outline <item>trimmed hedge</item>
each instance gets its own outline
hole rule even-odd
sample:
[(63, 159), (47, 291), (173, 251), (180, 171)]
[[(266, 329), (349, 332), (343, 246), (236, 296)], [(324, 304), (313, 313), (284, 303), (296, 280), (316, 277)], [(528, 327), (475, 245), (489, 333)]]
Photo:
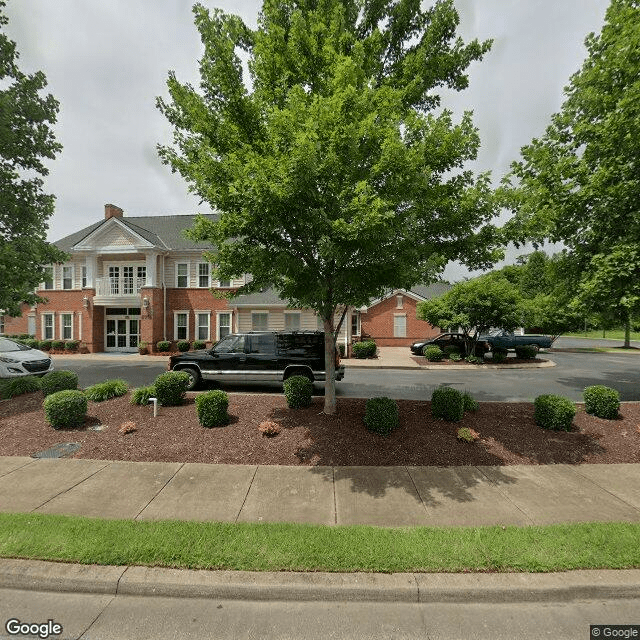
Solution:
[(55, 429), (82, 426), (85, 420), (87, 411), (87, 398), (82, 391), (74, 390), (63, 390), (47, 396), (44, 402), (44, 409), (47, 422)]
[(63, 350), (65, 345), (65, 342), (61, 340), (52, 340), (51, 343), (51, 348), (55, 350)]
[(39, 346), (39, 341), (31, 338), (27, 338), (22, 341), (24, 345), (33, 348), (37, 349)]
[(530, 345), (522, 345), (524, 346), (519, 346), (515, 348), (516, 357), (522, 359), (535, 359), (537, 355), (538, 351), (536, 348)]
[(181, 340), (177, 342), (177, 347), (178, 351), (183, 352), (188, 352), (191, 347), (191, 343), (187, 340)]
[(71, 371), (62, 370), (60, 371), (52, 371), (44, 375), (41, 379), (41, 384), (42, 390), (45, 396), (64, 390), (76, 390), (78, 385), (78, 375)]
[(366, 409), (364, 417), (364, 423), (367, 429), (382, 436), (387, 436), (395, 429), (399, 426), (399, 410), (396, 401), (387, 397), (377, 397), (368, 399), (366, 403)]
[(164, 341), (159, 341), (156, 346), (157, 350), (160, 352), (168, 352), (170, 348), (171, 344), (169, 341), (166, 341), (162, 340)]
[(151, 397), (156, 397), (156, 390), (154, 385), (137, 388), (132, 391), (130, 403), (132, 404), (145, 406), (148, 404)]
[(537, 425), (546, 429), (558, 431), (562, 430), (566, 431), (570, 431), (572, 427), (572, 422), (576, 412), (575, 404), (570, 400), (561, 396), (550, 394), (545, 394), (535, 398), (534, 405), (534, 418)]
[(375, 342), (371, 340), (366, 340), (368, 341), (357, 342), (352, 345), (352, 351), (355, 358), (362, 359), (371, 357), (375, 356), (377, 350), (377, 346)]
[(189, 383), (189, 377), (187, 373), (176, 371), (169, 371), (157, 376), (154, 382), (157, 398), (159, 403), (164, 406), (176, 406), (183, 403)]
[(473, 397), (470, 393), (465, 391), (462, 395), (463, 397), (464, 411), (477, 411), (479, 408), (479, 404)]
[(428, 345), (423, 348), (423, 355), (431, 362), (438, 362), (443, 360), (445, 354), (438, 346), (432, 345)]
[(228, 394), (220, 390), (214, 390), (200, 394), (196, 397), (195, 402), (198, 418), (200, 423), (203, 427), (210, 428), (226, 425), (229, 421), (229, 416), (227, 411), (229, 401)]
[(194, 351), (197, 350), (201, 350), (205, 348), (206, 347), (206, 343), (205, 341), (195, 340), (192, 344), (192, 348)]
[(456, 422), (462, 419), (465, 407), (463, 394), (459, 390), (446, 386), (435, 389), (432, 395), (431, 404), (432, 415), (437, 418), (441, 418), (451, 422)]
[(67, 341), (64, 346), (64, 349), (68, 351), (74, 351), (79, 347), (80, 341), (78, 340), (70, 340), (72, 341)]
[(452, 345), (448, 345), (443, 348), (444, 357), (446, 358), (450, 358), (452, 354), (461, 354), (461, 350), (458, 346)]
[(618, 417), (620, 402), (619, 391), (602, 385), (594, 385), (585, 388), (583, 395), (586, 412), (600, 418), (607, 419), (614, 419)]
[(97, 402), (101, 402), (116, 397), (122, 396), (126, 394), (128, 390), (128, 385), (125, 380), (117, 379), (113, 379), (100, 383), (98, 383), (86, 389), (85, 394), (90, 401)]
[(47, 351), (48, 352), (52, 347), (52, 341), (50, 340), (41, 340), (43, 341), (39, 341), (38, 346), (39, 349), (43, 351)]
[(6, 380), (4, 382), (2, 395), (9, 399), (26, 393), (30, 393), (38, 391), (41, 389), (41, 383), (39, 378), (30, 375)]
[(492, 354), (492, 361), (496, 363), (500, 363), (504, 362), (507, 358), (507, 352), (503, 351), (494, 351)]
[(307, 407), (311, 404), (313, 388), (312, 382), (305, 376), (294, 375), (285, 380), (283, 384), (284, 394), (289, 408), (302, 408)]

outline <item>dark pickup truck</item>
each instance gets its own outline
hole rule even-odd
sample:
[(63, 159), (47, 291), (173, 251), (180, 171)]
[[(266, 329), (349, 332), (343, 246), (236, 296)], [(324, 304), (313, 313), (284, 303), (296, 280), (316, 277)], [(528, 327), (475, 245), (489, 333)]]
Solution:
[(549, 336), (528, 334), (518, 335), (502, 330), (494, 330), (478, 338), (478, 342), (484, 342), (488, 344), (492, 351), (501, 350), (511, 350), (521, 346), (531, 346), (538, 349), (551, 347), (552, 341)]

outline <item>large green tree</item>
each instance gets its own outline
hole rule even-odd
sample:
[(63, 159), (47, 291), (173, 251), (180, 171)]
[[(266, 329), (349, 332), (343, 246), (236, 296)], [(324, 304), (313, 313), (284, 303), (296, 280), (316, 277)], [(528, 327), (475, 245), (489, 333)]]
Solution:
[(47, 221), (54, 211), (54, 196), (43, 193), (43, 177), (49, 173), (43, 161), (55, 158), (61, 147), (55, 140), (51, 127), (56, 121), (58, 102), (50, 95), (40, 95), (47, 82), (41, 71), (28, 75), (18, 69), (16, 45), (1, 29), (9, 22), (3, 12), (6, 3), (0, 0), (0, 311), (10, 315), (19, 315), (21, 302), (33, 304), (41, 300), (33, 293), (39, 283), (45, 280), (44, 265), (64, 260), (65, 254), (46, 242)]
[[(325, 412), (335, 413), (334, 351), (337, 325), (334, 319), (349, 305), (361, 305), (390, 288), (404, 288), (433, 279), (447, 261), (456, 258), (477, 269), (489, 266), (497, 257), (494, 228), (489, 224), (495, 211), (488, 175), (475, 176), (463, 166), (477, 155), (480, 141), (468, 112), (456, 123), (449, 111), (440, 108), (440, 89), (463, 90), (468, 84), (467, 67), (490, 49), (490, 41), (464, 43), (456, 34), (459, 19), (452, 0), (438, 0), (433, 7), (422, 9), (420, 0), (264, 0), (256, 31), (250, 29), (236, 16), (194, 5), (195, 20), (204, 48), (199, 89), (181, 82), (170, 72), (168, 83), (170, 100), (158, 99), (158, 106), (174, 127), (174, 146), (159, 147), (160, 158), (183, 176), (191, 190), (221, 214), (218, 222), (199, 219), (190, 237), (213, 244), (209, 257), (223, 279), (249, 272), (254, 280), (239, 293), (273, 285), (292, 305), (314, 309), (324, 322), (326, 363)], [(248, 58), (250, 82), (243, 76), (242, 51)]]
[(566, 99), (560, 112), (554, 116), (544, 135), (522, 149), (522, 160), (513, 164), (512, 182), (516, 189), (510, 193), (512, 208), (518, 213), (509, 225), (513, 238), (560, 241), (566, 245), (575, 280), (572, 284), (575, 301), (587, 311), (616, 317), (627, 329), (624, 345), (629, 346), (630, 318), (640, 310), (640, 146), (637, 141), (640, 128), (640, 2), (636, 0), (612, 0), (600, 35), (590, 34), (585, 41), (589, 56), (565, 89)]

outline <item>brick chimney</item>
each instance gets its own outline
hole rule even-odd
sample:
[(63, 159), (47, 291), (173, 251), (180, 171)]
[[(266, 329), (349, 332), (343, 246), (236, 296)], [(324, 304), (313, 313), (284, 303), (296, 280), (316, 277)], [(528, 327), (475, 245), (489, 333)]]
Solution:
[(112, 217), (123, 217), (124, 213), (122, 209), (116, 205), (110, 204), (105, 204), (105, 219), (108, 219)]

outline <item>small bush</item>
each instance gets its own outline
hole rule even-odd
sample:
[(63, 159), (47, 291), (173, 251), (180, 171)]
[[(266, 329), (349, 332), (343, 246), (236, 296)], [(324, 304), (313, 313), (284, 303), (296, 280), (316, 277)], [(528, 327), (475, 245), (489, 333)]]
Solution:
[(192, 347), (194, 351), (196, 350), (200, 350), (204, 349), (206, 345), (205, 341), (196, 340), (192, 343)]
[(456, 389), (447, 386), (435, 389), (432, 395), (431, 404), (432, 415), (437, 418), (441, 418), (451, 422), (456, 422), (462, 419), (464, 412), (464, 401), (463, 394)]
[(93, 385), (85, 390), (85, 394), (90, 401), (97, 402), (101, 402), (116, 397), (122, 396), (126, 394), (128, 390), (128, 386), (125, 380), (118, 379), (114, 379)]
[(281, 428), (279, 424), (273, 421), (265, 421), (260, 423), (258, 428), (264, 436), (270, 437), (274, 437), (281, 432)]
[(51, 341), (51, 348), (55, 350), (63, 350), (65, 345), (65, 342), (61, 340), (55, 340)]
[(51, 349), (52, 345), (52, 341), (50, 340), (43, 340), (38, 342), (38, 347), (40, 350), (48, 352)]
[(47, 396), (44, 402), (44, 409), (47, 422), (55, 429), (82, 426), (85, 420), (87, 411), (87, 399), (83, 392), (76, 390), (63, 390)]
[(3, 394), (7, 398), (12, 398), (26, 393), (30, 393), (38, 391), (41, 389), (41, 382), (36, 376), (24, 376), (23, 377), (8, 379), (5, 383)]
[(456, 362), (458, 362), (462, 360), (462, 355), (459, 353), (451, 353), (449, 357), (450, 360)]
[(76, 390), (78, 385), (78, 375), (71, 371), (61, 370), (63, 371), (52, 371), (44, 375), (41, 379), (41, 384), (42, 390), (45, 396), (64, 390)]
[(396, 401), (387, 397), (375, 397), (367, 400), (364, 418), (364, 424), (368, 430), (383, 436), (387, 436), (395, 429), (399, 426), (399, 411)]
[(474, 430), (470, 428), (462, 427), (457, 430), (457, 439), (464, 442), (473, 443), (479, 438), (479, 434)]
[(369, 340), (367, 341), (357, 342), (353, 344), (352, 348), (354, 357), (360, 359), (367, 358), (375, 356), (377, 349), (377, 344), (373, 341)]
[(31, 338), (29, 338), (23, 340), (23, 344), (31, 348), (36, 348), (36, 350), (39, 346), (39, 341)]
[(568, 399), (557, 395), (549, 394), (536, 397), (534, 403), (534, 418), (537, 425), (543, 428), (557, 431), (561, 430), (570, 431), (572, 426), (572, 422), (576, 412), (576, 408), (574, 403)]
[(70, 340), (72, 341), (67, 341), (64, 346), (64, 349), (68, 351), (76, 351), (80, 343), (80, 341), (76, 340)]
[(196, 397), (195, 402), (198, 418), (201, 425), (208, 428), (226, 425), (229, 421), (229, 416), (227, 412), (229, 402), (227, 393), (220, 390), (214, 390), (200, 394)]
[(170, 348), (171, 344), (169, 341), (159, 341), (156, 346), (157, 350), (160, 352), (168, 352)]
[(471, 364), (480, 364), (484, 363), (484, 357), (482, 356), (473, 355), (469, 355), (465, 357), (465, 361), (469, 362)]
[(492, 355), (492, 361), (495, 363), (499, 363), (497, 364), (504, 362), (507, 358), (507, 352), (498, 350), (499, 351), (494, 351)]
[(465, 391), (462, 395), (463, 397), (464, 411), (477, 411), (479, 408), (479, 404), (473, 397), (469, 392)]
[(176, 371), (168, 371), (156, 377), (154, 384), (158, 401), (162, 406), (179, 406), (184, 400), (189, 382), (189, 377), (187, 373)]
[(459, 347), (454, 345), (448, 345), (443, 348), (444, 357), (447, 358), (451, 358), (452, 353), (453, 354), (458, 354), (462, 353)]
[(294, 375), (285, 380), (283, 387), (285, 397), (289, 408), (300, 408), (307, 407), (311, 404), (313, 387), (312, 383), (307, 377), (303, 376)]
[(538, 350), (534, 347), (530, 345), (522, 345), (524, 346), (519, 346), (515, 348), (516, 357), (520, 359), (535, 359), (537, 355)]
[(130, 403), (132, 404), (146, 406), (149, 402), (150, 397), (156, 397), (156, 388), (152, 385), (149, 386), (137, 388), (132, 391)]
[(338, 346), (340, 357), (344, 358), (345, 356), (346, 348), (344, 344), (342, 343), (343, 344), (339, 344)]
[(191, 347), (191, 345), (189, 341), (185, 340), (181, 340), (177, 342), (177, 347), (178, 351), (183, 352), (188, 352)]
[(583, 395), (586, 412), (600, 418), (607, 419), (615, 419), (618, 415), (620, 404), (620, 397), (617, 390), (601, 385), (594, 385), (585, 388)]
[(431, 362), (437, 362), (441, 361), (444, 357), (444, 353), (438, 346), (432, 345), (428, 345), (423, 348), (423, 355)]

